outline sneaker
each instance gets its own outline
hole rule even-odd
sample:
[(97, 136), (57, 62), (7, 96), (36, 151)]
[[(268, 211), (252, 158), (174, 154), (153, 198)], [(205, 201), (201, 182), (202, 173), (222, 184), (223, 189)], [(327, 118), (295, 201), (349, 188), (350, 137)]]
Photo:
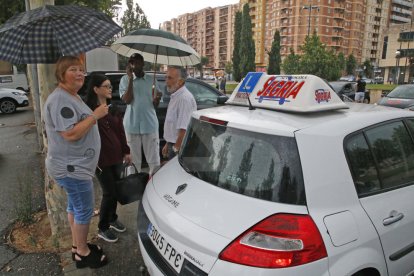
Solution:
[(112, 229), (107, 229), (105, 230), (99, 230), (98, 233), (98, 237), (103, 239), (104, 240), (108, 242), (115, 242), (119, 239), (118, 238), (114, 232), (113, 233)]
[(126, 231), (126, 227), (121, 223), (117, 220), (111, 223), (110, 224), (110, 228), (114, 229), (116, 231), (121, 233)]

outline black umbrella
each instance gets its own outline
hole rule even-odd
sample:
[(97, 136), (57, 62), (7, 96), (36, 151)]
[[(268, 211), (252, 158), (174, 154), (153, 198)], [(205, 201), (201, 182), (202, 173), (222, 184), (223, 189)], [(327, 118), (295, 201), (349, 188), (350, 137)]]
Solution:
[(116, 34), (122, 30), (110, 17), (103, 13), (90, 8), (73, 5), (65, 5), (59, 6), (47, 5), (39, 8), (18, 14), (8, 20), (0, 29), (0, 60), (8, 61), (14, 64), (49, 63), (55, 63), (60, 56), (65, 55), (76, 55), (98, 47), (103, 45)]

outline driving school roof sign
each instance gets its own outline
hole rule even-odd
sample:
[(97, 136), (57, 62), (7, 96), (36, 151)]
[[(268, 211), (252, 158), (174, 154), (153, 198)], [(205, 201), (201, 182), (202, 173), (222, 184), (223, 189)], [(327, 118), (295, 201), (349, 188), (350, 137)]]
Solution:
[(249, 72), (240, 84), (236, 87), (227, 103), (237, 105), (249, 105), (247, 97), (254, 107), (278, 110), (282, 110), (296, 112), (313, 112), (327, 110), (349, 108), (337, 95), (330, 87), (327, 83), (317, 76), (309, 75), (269, 75), (259, 72)]

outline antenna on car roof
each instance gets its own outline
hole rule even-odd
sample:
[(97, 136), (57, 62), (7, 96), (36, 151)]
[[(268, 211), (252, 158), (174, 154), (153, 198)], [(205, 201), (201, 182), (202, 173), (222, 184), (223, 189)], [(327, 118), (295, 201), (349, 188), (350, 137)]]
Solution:
[[(249, 105), (249, 110), (255, 110), (255, 108), (252, 104), (250, 100), (250, 97), (248, 93), (246, 91), (245, 93), (247, 94), (247, 98)], [(251, 78), (251, 76), (249, 76), (249, 78), (245, 83), (243, 88), (245, 92), (246, 90), (247, 84), (250, 82)]]

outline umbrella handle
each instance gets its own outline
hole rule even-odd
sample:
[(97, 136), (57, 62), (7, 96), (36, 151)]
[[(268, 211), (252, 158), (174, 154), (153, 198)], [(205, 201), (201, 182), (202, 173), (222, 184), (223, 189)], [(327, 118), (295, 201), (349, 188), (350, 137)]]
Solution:
[(153, 71), (154, 71), (152, 91), (152, 98), (155, 99), (155, 79), (157, 59), (158, 54), (158, 50), (159, 46), (157, 45), (156, 44), (155, 58)]

